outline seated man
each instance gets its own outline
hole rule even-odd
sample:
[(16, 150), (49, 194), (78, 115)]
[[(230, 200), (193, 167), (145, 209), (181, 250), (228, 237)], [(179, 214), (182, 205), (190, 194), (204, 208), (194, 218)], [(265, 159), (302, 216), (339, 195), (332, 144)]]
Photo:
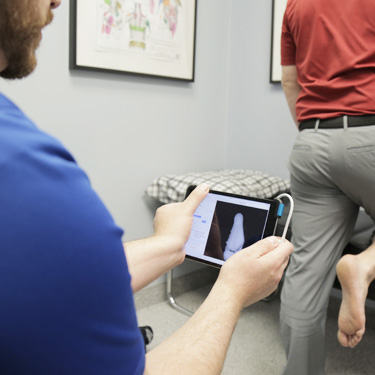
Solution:
[[(251, 304), (271, 293), (276, 287), (286, 266), (292, 247), (288, 242), (280, 244), (275, 237), (268, 238), (232, 256), (221, 270), (219, 277), (206, 301), (192, 318), (168, 340), (145, 356), (144, 343), (138, 326), (133, 299), (133, 294), (185, 259), (184, 246), (190, 233), (194, 211), (207, 194), (208, 185), (200, 185), (184, 202), (163, 206), (157, 211), (154, 223), (154, 234), (149, 238), (122, 244), (123, 231), (117, 227), (108, 211), (92, 189), (87, 177), (61, 143), (39, 130), (11, 101), (0, 94), (0, 247), (1, 251), (0, 274), (1, 307), (0, 318), (0, 367), (3, 374), (71, 375), (150, 374), (220, 374), (232, 333), (242, 308)], [(26, 76), (36, 67), (35, 50), (41, 40), (41, 29), (53, 19), (51, 9), (59, 6), (61, 0), (0, 0), (0, 75), (5, 78), (21, 78)]]

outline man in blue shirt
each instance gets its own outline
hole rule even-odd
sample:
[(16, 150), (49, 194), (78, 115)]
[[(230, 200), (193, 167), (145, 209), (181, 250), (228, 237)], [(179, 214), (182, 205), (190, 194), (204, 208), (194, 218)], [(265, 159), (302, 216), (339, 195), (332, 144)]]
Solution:
[[(277, 286), (292, 250), (291, 244), (287, 242), (281, 244), (273, 237), (264, 240), (230, 258), (222, 268), (219, 278), (204, 304), (188, 322), (165, 342), (145, 356), (143, 340), (139, 331), (132, 294), (183, 262), (185, 255), (184, 246), (190, 234), (193, 213), (208, 192), (208, 186), (201, 184), (184, 202), (164, 206), (157, 210), (154, 223), (154, 234), (150, 238), (121, 244), (122, 231), (114, 222), (111, 216), (92, 188), (86, 175), (78, 166), (71, 155), (57, 140), (42, 132), (10, 101), (0, 94), (0, 355), (0, 372), (4, 374), (70, 375), (197, 374), (220, 374), (228, 346), (241, 309), (270, 294)], [(36, 67), (35, 51), (41, 39), (41, 29), (54, 18), (51, 10), (58, 7), (61, 0), (0, 0), (0, 76), (10, 79), (26, 77)]]

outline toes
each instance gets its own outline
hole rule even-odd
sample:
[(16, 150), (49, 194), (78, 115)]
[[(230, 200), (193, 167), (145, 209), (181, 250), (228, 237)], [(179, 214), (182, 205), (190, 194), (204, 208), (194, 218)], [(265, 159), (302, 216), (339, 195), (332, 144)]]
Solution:
[(340, 344), (344, 347), (348, 347), (349, 345), (349, 339), (348, 335), (347, 335), (340, 331), (338, 331), (337, 337)]
[(359, 344), (359, 343), (362, 339), (364, 333), (364, 329), (362, 329), (356, 332), (356, 334), (352, 335), (343, 334), (345, 333), (339, 331), (338, 334), (338, 340), (343, 347), (346, 347), (353, 348)]
[(362, 339), (364, 333), (364, 329), (360, 329), (362, 330), (357, 331), (355, 335), (352, 336), (350, 340), (351, 344), (350, 347), (352, 348), (359, 344), (359, 343)]
[(358, 344), (361, 340), (361, 338), (359, 338), (356, 336), (351, 336), (349, 339), (349, 347), (352, 348), (353, 348), (358, 345)]

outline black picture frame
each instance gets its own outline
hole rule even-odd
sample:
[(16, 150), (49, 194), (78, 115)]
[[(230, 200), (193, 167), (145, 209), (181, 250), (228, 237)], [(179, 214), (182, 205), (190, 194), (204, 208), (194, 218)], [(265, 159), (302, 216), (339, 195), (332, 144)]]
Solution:
[(69, 69), (74, 70), (84, 70), (160, 78), (190, 82), (195, 82), (195, 55), (197, 12), (197, 0), (70, 0), (70, 40)]

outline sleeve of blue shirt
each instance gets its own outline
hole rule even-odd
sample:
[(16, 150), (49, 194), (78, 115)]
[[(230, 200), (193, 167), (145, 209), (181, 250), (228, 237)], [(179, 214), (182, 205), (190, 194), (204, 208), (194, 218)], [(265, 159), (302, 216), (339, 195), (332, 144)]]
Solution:
[(0, 95), (0, 316), (0, 368), (2, 374), (33, 375), (130, 375), (143, 373), (145, 357), (143, 341), (138, 328), (128, 270), (121, 239), (123, 232), (115, 224), (111, 216), (91, 187), (87, 177), (60, 143), (37, 129), (10, 101)]

